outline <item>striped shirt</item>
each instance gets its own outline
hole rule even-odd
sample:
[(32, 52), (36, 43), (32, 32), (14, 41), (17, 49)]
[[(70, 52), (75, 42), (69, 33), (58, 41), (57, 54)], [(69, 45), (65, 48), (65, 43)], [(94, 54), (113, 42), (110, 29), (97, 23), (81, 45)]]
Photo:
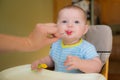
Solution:
[(50, 51), (50, 55), (52, 58), (55, 64), (55, 71), (63, 72), (74, 73), (81, 73), (81, 71), (76, 69), (72, 70), (66, 70), (67, 66), (64, 66), (64, 62), (66, 59), (68, 55), (80, 57), (78, 58), (82, 59), (91, 59), (96, 57), (99, 56), (96, 51), (95, 47), (91, 44), (85, 40), (81, 39), (79, 42), (72, 45), (64, 45), (62, 41), (63, 40), (58, 40), (58, 41), (52, 44), (52, 47)]

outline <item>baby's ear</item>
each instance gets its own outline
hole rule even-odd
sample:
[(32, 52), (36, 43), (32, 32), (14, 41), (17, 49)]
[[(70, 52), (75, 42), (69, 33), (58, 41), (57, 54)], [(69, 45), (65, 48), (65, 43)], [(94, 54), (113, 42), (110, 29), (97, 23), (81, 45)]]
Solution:
[(89, 26), (87, 25), (83, 26), (85, 27), (83, 35), (85, 35), (87, 32), (89, 28)]

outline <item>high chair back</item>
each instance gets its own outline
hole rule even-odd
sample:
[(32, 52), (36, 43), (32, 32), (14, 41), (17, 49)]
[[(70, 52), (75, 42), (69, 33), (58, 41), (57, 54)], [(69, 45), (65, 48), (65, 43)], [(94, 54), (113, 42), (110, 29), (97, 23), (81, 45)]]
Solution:
[(89, 29), (84, 38), (95, 46), (97, 51), (100, 56), (100, 58), (103, 64), (104, 64), (103, 68), (101, 72), (106, 78), (107, 79), (108, 79), (108, 75), (109, 65), (109, 57), (111, 52), (112, 46), (112, 32), (110, 27), (106, 25), (91, 25), (89, 28)]

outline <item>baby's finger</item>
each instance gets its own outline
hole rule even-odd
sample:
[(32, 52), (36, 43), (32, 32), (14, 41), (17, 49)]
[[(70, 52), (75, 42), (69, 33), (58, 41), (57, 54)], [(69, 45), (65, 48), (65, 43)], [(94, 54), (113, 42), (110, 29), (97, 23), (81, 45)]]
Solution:
[(66, 57), (69, 59), (71, 59), (73, 57), (70, 55)]
[(72, 56), (68, 55), (70, 56), (67, 56), (67, 60), (72, 61)]
[(68, 65), (67, 70), (71, 70), (75, 69), (73, 65), (70, 66), (69, 67)]
[(37, 69), (37, 67), (33, 65), (31, 65), (31, 70), (36, 71)]
[(64, 66), (68, 66), (72, 65), (72, 62), (68, 61), (66, 61), (65, 63), (64, 61)]
[(36, 70), (39, 72), (41, 72), (43, 68), (40, 68)]

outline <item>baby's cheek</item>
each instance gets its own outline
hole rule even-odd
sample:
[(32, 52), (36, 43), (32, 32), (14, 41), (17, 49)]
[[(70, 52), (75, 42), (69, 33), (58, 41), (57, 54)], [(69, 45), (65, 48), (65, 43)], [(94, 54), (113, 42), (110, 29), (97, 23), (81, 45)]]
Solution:
[(76, 31), (76, 35), (79, 39), (82, 35), (82, 34), (79, 30), (77, 33)]

